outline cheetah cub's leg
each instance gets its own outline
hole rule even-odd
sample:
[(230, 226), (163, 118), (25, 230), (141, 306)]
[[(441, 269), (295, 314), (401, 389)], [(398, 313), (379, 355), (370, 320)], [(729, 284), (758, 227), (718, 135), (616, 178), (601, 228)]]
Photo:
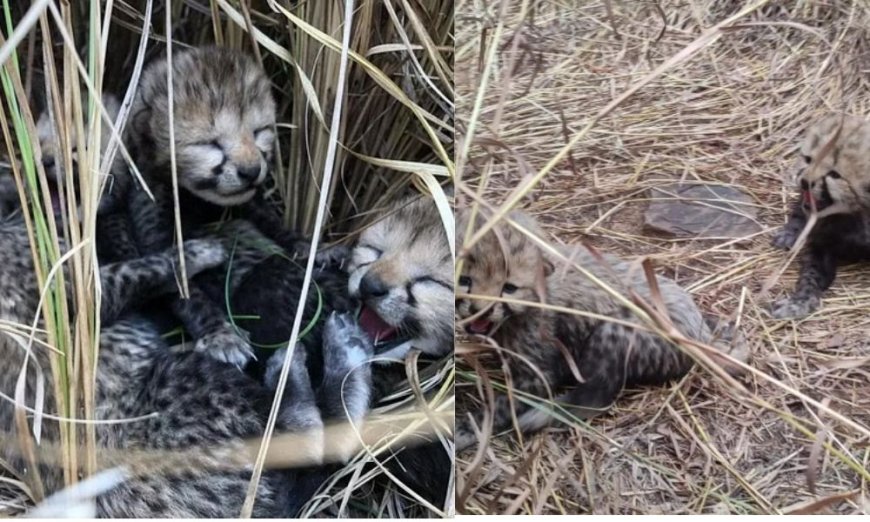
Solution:
[[(369, 410), (372, 393), (372, 372), (370, 360), (374, 354), (373, 343), (350, 313), (332, 313), (327, 320), (323, 336), (324, 375), (318, 390), (318, 402), (325, 418), (341, 423), (349, 423), (359, 427)], [(352, 430), (342, 430), (339, 436), (327, 440), (327, 448), (329, 452), (336, 455), (343, 461), (349, 460), (358, 449), (358, 444), (355, 436), (351, 435)]]
[(269, 239), (278, 244), (290, 257), (304, 258), (308, 254), (309, 243), (296, 234), (286, 229), (282, 220), (277, 213), (273, 211), (272, 206), (264, 198), (262, 192), (258, 190), (253, 199), (239, 207), (240, 218), (251, 223), (258, 231), (268, 235)]
[[(744, 335), (733, 324), (718, 316), (705, 316), (705, 328), (700, 340), (711, 339), (710, 344), (721, 352), (742, 363), (748, 363), (751, 357), (750, 345)], [(716, 359), (726, 372), (735, 377), (741, 376), (746, 373), (745, 369), (725, 359)]]
[(173, 301), (171, 307), (173, 312), (182, 322), (188, 333), (196, 339), (194, 350), (208, 355), (219, 361), (243, 368), (254, 356), (247, 333), (240, 329), (234, 328), (227, 318), (223, 309), (213, 302), (205, 292), (196, 284), (189, 284), (189, 298), (185, 299), (179, 297)]
[[(584, 380), (573, 389), (557, 398), (570, 415), (578, 419), (587, 419), (605, 411), (612, 405), (626, 385), (643, 384), (661, 384), (685, 374), (692, 367), (692, 360), (667, 340), (654, 334), (610, 322), (599, 323), (586, 342), (587, 345), (577, 360), (579, 371)], [(520, 428), (530, 433), (541, 429), (551, 424), (552, 416), (548, 411), (534, 410), (519, 418)], [(626, 319), (631, 315), (626, 311)]]
[(772, 241), (773, 246), (780, 249), (787, 250), (791, 249), (794, 244), (807, 223), (807, 217), (803, 210), (802, 202), (799, 198), (792, 208), (791, 213), (787, 221), (781, 229), (774, 234)]
[(129, 220), (125, 214), (119, 212), (99, 216), (96, 229), (97, 252), (100, 262), (104, 263), (133, 260), (142, 257), (131, 233)]
[(5, 173), (0, 174), (0, 219), (4, 218), (9, 215), (20, 209), (20, 201), (17, 186), (12, 176)]
[[(555, 402), (565, 409), (568, 415), (576, 419), (584, 420), (589, 419), (607, 410), (615, 401), (622, 389), (625, 376), (624, 367), (615, 353), (610, 352), (602, 359), (593, 360), (584, 358), (585, 363), (581, 372), (584, 376), (585, 382), (555, 398)], [(553, 411), (545, 409), (530, 408), (518, 417), (518, 423), (522, 433), (531, 434), (550, 426), (553, 422)]]
[[(101, 322), (106, 323), (112, 322), (132, 303), (140, 302), (145, 298), (173, 291), (176, 285), (178, 253), (176, 249), (170, 249), (162, 253), (151, 255), (128, 261), (123, 261), (109, 264), (100, 268), (100, 274), (102, 291), (101, 310)], [(223, 264), (228, 254), (220, 242), (208, 240), (189, 240), (184, 243), (185, 259), (188, 273), (194, 275), (204, 270)]]
[[(523, 433), (531, 433), (549, 423), (549, 414), (538, 415), (533, 407), (514, 396), (513, 402), (506, 394), (497, 391), (492, 409), (492, 437), (510, 427), (515, 413), (520, 423), (519, 427)], [(556, 393), (554, 376), (549, 374), (548, 368), (555, 368), (561, 362), (555, 361), (551, 364), (542, 364), (538, 369), (543, 372), (547, 382), (541, 380), (540, 375), (520, 360), (510, 368), (513, 388), (525, 396), (539, 397), (543, 400), (549, 397), (549, 393)], [(479, 440), (474, 430), (473, 426), (483, 429), (484, 410), (476, 410), (465, 414), (457, 419), (454, 437), (456, 452), (461, 451), (471, 446)]]
[(773, 305), (771, 313), (774, 318), (781, 319), (799, 318), (807, 316), (819, 307), (822, 293), (829, 288), (835, 278), (837, 269), (836, 262), (831, 254), (821, 249), (809, 246), (803, 255), (800, 268), (798, 281), (793, 295), (779, 300)]
[[(249, 202), (242, 205), (240, 209), (241, 218), (251, 224), (256, 230), (255, 234), (261, 236), (266, 232), (268, 241), (272, 241), (281, 247), (287, 255), (298, 260), (307, 258), (310, 248), (310, 242), (296, 233), (286, 230), (283, 222), (275, 212), (271, 211), (270, 206), (259, 190), (254, 198)], [(324, 271), (331, 267), (343, 267), (350, 255), (350, 248), (342, 244), (320, 249), (315, 258), (318, 271)]]
[[(246, 334), (232, 325), (227, 318), (224, 310), (209, 298), (208, 294), (194, 281), (188, 281), (189, 298), (173, 300), (171, 307), (174, 314), (183, 324), (188, 333), (196, 340), (194, 349), (218, 360), (242, 368), (254, 355)], [(131, 195), (131, 212), (137, 235), (137, 243), (144, 252), (155, 252), (172, 244), (174, 226), (172, 220), (171, 203), (172, 197), (167, 188), (160, 184), (154, 186), (155, 205), (142, 190)]]
[[(314, 390), (311, 383), (307, 367), (307, 354), (305, 346), (301, 343), (297, 343), (290, 365), (286, 387), (277, 421), (279, 430), (304, 435), (304, 439), (300, 441), (296, 450), (310, 456), (313, 464), (322, 463), (324, 451), (322, 415), (318, 407)], [(287, 355), (287, 348), (280, 348), (268, 359), (264, 381), (266, 386), (273, 390), (277, 389), (280, 374)]]
[[(583, 379), (582, 383), (571, 382), (573, 389), (555, 397), (555, 402), (570, 415), (578, 419), (585, 419), (607, 410), (613, 403), (626, 384), (642, 384), (661, 383), (686, 373), (691, 366), (691, 360), (666, 340), (651, 334), (610, 322), (602, 322), (595, 327), (575, 356), (575, 361)], [(523, 433), (530, 434), (549, 426), (553, 419), (553, 410), (546, 408), (532, 408), (517, 404), (518, 426)], [(511, 411), (506, 397), (498, 396), (493, 421), (494, 432), (509, 426)], [(456, 434), (456, 447), (458, 451), (468, 446), (476, 440), (467, 419), (458, 419)], [(555, 360), (552, 367), (564, 367), (564, 361)], [(528, 384), (519, 388), (515, 377), (515, 386), (524, 391), (530, 391)], [(540, 397), (544, 397), (541, 390), (531, 392)], [(531, 382), (540, 382), (537, 377)]]

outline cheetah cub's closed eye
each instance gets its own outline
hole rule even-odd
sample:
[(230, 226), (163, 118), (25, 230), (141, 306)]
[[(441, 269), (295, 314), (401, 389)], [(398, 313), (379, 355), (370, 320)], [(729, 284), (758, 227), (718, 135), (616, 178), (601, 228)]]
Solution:
[(819, 307), (821, 295), (834, 282), (837, 266), (870, 259), (870, 122), (858, 117), (829, 114), (808, 129), (800, 150), (800, 165), (796, 176), (800, 190), (800, 196), (795, 203), (787, 223), (773, 238), (774, 247), (791, 249), (806, 224), (813, 205), (818, 213), (818, 220), (809, 235), (800, 258), (799, 278), (793, 295), (778, 301), (773, 305), (772, 315), (777, 318), (799, 318), (810, 314)]
[[(539, 302), (613, 318), (616, 322), (554, 311), (530, 305), (457, 296), (456, 311), (467, 333), (490, 336), (502, 349), (508, 360), (514, 389), (547, 400), (551, 394), (558, 402), (577, 408), (576, 415), (587, 416), (595, 410), (603, 410), (612, 404), (624, 386), (638, 384), (658, 384), (684, 375), (692, 365), (692, 359), (667, 340), (651, 332), (631, 327), (624, 323), (641, 324), (631, 311), (575, 269), (553, 261), (528, 236), (503, 222), (471, 248), (464, 261), (458, 293), (506, 298), (533, 303)], [(643, 271), (613, 256), (605, 255), (603, 263), (583, 248), (562, 248), (566, 256), (624, 295), (631, 289), (648, 302), (652, 302), (650, 290)], [(708, 344), (713, 342), (713, 335), (690, 295), (671, 280), (657, 276), (662, 299), (675, 326), (688, 337)], [(502, 394), (496, 396), (493, 414), (494, 432), (508, 428), (512, 418), (511, 403), (515, 409), (521, 431), (532, 432), (549, 424), (549, 415), (520, 401)], [(469, 414), (457, 418), (456, 447), (462, 450), (476, 440)], [(508, 218), (538, 237), (544, 237), (535, 221), (528, 215), (514, 212)], [(742, 342), (734, 342), (735, 348), (721, 347), (739, 360), (747, 356)], [(465, 230), (469, 217), (466, 211), (458, 215), (458, 230)], [(474, 412), (474, 420), (479, 427), (483, 412)], [(584, 382), (579, 382), (573, 367), (578, 371)]]

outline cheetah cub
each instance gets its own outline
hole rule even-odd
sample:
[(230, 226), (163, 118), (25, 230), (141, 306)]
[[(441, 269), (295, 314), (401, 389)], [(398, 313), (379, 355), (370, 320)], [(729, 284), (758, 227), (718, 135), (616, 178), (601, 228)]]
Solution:
[[(587, 416), (611, 406), (625, 385), (664, 383), (684, 375), (692, 366), (692, 359), (666, 339), (653, 333), (626, 325), (641, 324), (632, 312), (579, 272), (552, 260), (528, 237), (505, 222), (498, 225), (466, 253), (459, 283), (460, 293), (498, 297), (530, 302), (540, 302), (599, 316), (580, 316), (527, 305), (461, 297), (456, 299), (456, 311), (467, 333), (491, 337), (502, 349), (507, 359), (514, 389), (540, 398), (554, 397), (558, 402), (573, 407), (576, 415)], [(564, 255), (622, 294), (627, 296), (629, 287), (650, 303), (651, 293), (643, 271), (613, 256), (598, 260), (584, 248), (562, 248)], [(686, 336), (708, 344), (713, 342), (713, 335), (691, 296), (674, 282), (659, 276), (657, 280), (662, 299), (675, 326)], [(494, 433), (511, 426), (513, 405), (521, 431), (529, 434), (550, 424), (549, 414), (524, 404), (517, 394), (512, 401), (504, 393), (496, 396), (493, 413)], [(456, 447), (459, 451), (476, 441), (470, 418), (467, 414), (457, 419)], [(544, 237), (535, 221), (529, 215), (513, 212), (510, 219), (538, 237)], [(735, 348), (721, 346), (721, 350), (742, 361), (747, 357), (742, 343), (734, 342)], [(469, 220), (468, 212), (459, 212), (457, 230), (465, 231)], [(480, 425), (483, 412), (473, 412), (475, 424)], [(597, 317), (612, 317), (617, 323)]]
[(360, 300), (363, 304), (360, 320), (363, 327), (372, 338), (378, 339), (378, 354), (383, 362), (386, 358), (403, 359), (413, 347), (427, 354), (440, 357), (450, 353), (453, 347), (453, 316), (451, 302), (453, 298), (452, 274), (454, 264), (447, 236), (436, 206), (429, 197), (410, 196), (397, 201), (384, 215), (363, 231), (351, 254), (348, 265), (348, 289), (351, 296)]
[[(280, 218), (263, 199), (258, 189), (266, 178), (273, 153), (276, 110), (266, 73), (247, 54), (214, 46), (175, 52), (172, 61), (172, 78), (174, 138), (182, 229), (187, 236), (208, 225), (222, 220), (230, 208), (234, 218), (248, 220), (292, 255), (308, 246), (285, 231)], [(143, 71), (127, 131), (134, 158), (155, 196), (156, 204), (142, 191), (133, 191), (130, 196), (130, 211), (139, 249), (144, 255), (170, 247), (174, 237), (174, 203), (172, 193), (168, 72), (168, 60), (158, 59)], [(242, 367), (254, 356), (247, 338), (230, 323), (224, 310), (210, 299), (199, 285), (191, 281), (189, 299), (174, 299), (170, 307), (196, 342), (195, 350), (209, 354), (222, 361)]]
[[(45, 170), (56, 212), (60, 210), (60, 193), (64, 191), (65, 176), (63, 166), (63, 157), (57, 132), (56, 125), (48, 110), (44, 110), (37, 119), (36, 129), (42, 155), (42, 163)], [(120, 152), (114, 158), (109, 170), (110, 181), (99, 201), (98, 214), (105, 215), (114, 212), (122, 203), (132, 178), (126, 171), (126, 166)], [(117, 118), (120, 111), (120, 102), (112, 93), (102, 93), (101, 103), (106, 112), (107, 117), (114, 122)], [(74, 126), (70, 128), (70, 143), (74, 174), (74, 178), (79, 184), (77, 140)], [(109, 128), (104, 125), (101, 133), (100, 154), (106, 153), (112, 136)], [(82, 93), (82, 107), (88, 107), (87, 94)]]
[(858, 117), (829, 114), (809, 128), (800, 149), (802, 165), (797, 172), (800, 194), (785, 225), (773, 238), (774, 247), (791, 249), (807, 222), (813, 205), (818, 213), (818, 220), (809, 235), (801, 256), (799, 275), (794, 294), (778, 301), (772, 306), (772, 316), (780, 319), (805, 317), (819, 307), (822, 293), (834, 282), (837, 266), (870, 259), (870, 157), (870, 122)]

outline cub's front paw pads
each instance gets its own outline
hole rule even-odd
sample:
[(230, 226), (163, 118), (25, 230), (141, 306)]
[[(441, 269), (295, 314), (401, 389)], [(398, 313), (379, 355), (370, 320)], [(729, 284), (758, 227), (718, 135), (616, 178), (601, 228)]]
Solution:
[(371, 340), (356, 321), (350, 313), (337, 313), (333, 312), (327, 320), (324, 335), (325, 358), (327, 367), (331, 368), (338, 367), (355, 368), (374, 356), (374, 348)]
[(208, 355), (219, 361), (233, 365), (241, 369), (252, 359), (254, 358), (254, 354), (244, 333), (239, 334), (231, 328), (225, 328), (217, 331), (206, 334), (198, 340), (195, 345), (195, 350)]
[(802, 298), (790, 297), (778, 300), (772, 307), (771, 312), (772, 317), (779, 319), (796, 319), (805, 317), (815, 311), (820, 306), (820, 299), (817, 297), (810, 297)]
[(196, 239), (184, 241), (184, 249), (186, 269), (189, 277), (207, 269), (222, 265), (228, 259), (228, 253), (226, 249), (219, 241), (207, 239)]
[(791, 249), (793, 247), (799, 236), (801, 231), (800, 229), (796, 230), (787, 226), (786, 226), (775, 233), (771, 241), (772, 245), (776, 248), (787, 250)]

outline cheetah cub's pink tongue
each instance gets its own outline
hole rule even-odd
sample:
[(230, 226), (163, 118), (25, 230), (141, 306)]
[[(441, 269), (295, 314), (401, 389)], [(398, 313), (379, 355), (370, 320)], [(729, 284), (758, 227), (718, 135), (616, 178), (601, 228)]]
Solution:
[(471, 333), (478, 334), (488, 334), (492, 327), (492, 322), (486, 319), (476, 319), (468, 324), (468, 329)]
[(363, 307), (359, 319), (359, 323), (361, 327), (376, 343), (388, 340), (396, 335), (397, 328), (387, 323), (371, 309), (367, 307)]

